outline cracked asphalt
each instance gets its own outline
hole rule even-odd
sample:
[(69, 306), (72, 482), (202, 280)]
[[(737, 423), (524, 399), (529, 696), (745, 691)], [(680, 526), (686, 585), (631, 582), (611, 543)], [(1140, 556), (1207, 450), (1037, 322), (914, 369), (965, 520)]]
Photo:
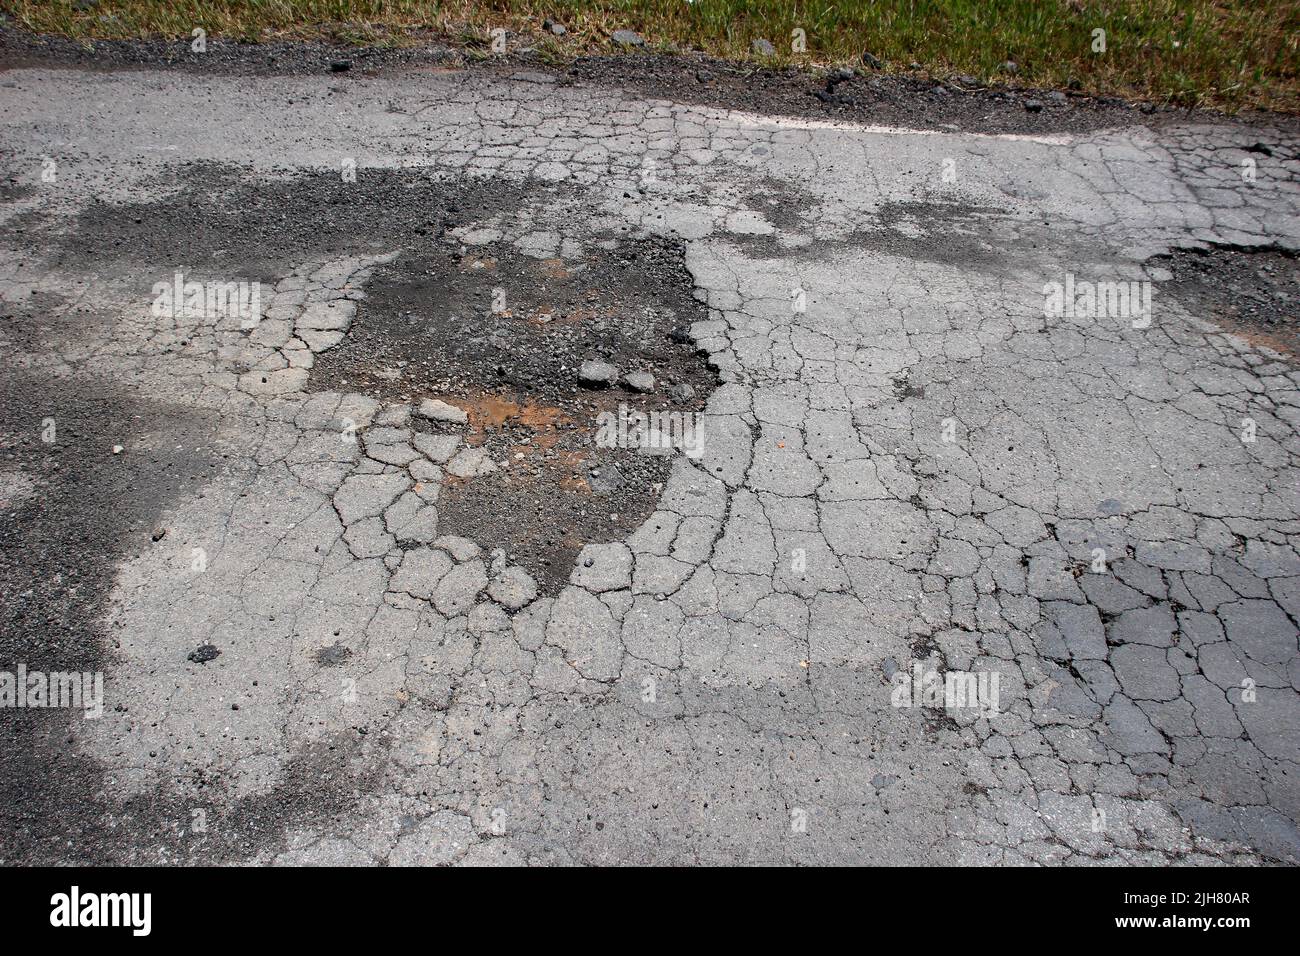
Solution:
[[(532, 70), (413, 69), (369, 75), (240, 75), (23, 63), (0, 73), (2, 411), (0, 415), (0, 668), (104, 670), (105, 715), (0, 709), (0, 861), (7, 863), (506, 864), (1296, 864), (1300, 853), (1300, 368), (1287, 342), (1179, 281), (1176, 250), (1206, 249), (1249, 278), (1255, 253), (1293, 279), (1300, 231), (1296, 129), (1282, 122), (1122, 117), (1106, 128), (967, 132), (735, 111)], [(400, 310), (389, 269), (438, 251), (473, 269), (530, 261), (611, 294), (596, 331), (625, 330), (656, 308), (698, 370), (663, 352), (637, 369), (637, 339), (574, 335), (537, 383), (480, 381), (478, 394), (563, 402), (579, 438), (595, 446), (594, 401), (645, 399), (698, 416), (702, 448), (603, 482), (535, 435), (484, 440), (464, 383), (426, 343), (348, 359), (350, 346)], [(450, 269), (409, 305), (454, 345), (512, 350), (491, 302), (457, 303)], [(154, 287), (180, 271), (196, 281), (262, 283), (259, 319), (157, 312)], [(1151, 315), (1044, 314), (1045, 286), (1066, 280), (1150, 283)], [(533, 463), (578, 503), (559, 577), (528, 566), (522, 517), (561, 499), (534, 486)], [(994, 709), (898, 702), (912, 672), (997, 676)], [(589, 359), (659, 375), (652, 387), (584, 390), (576, 366)], [(495, 539), (475, 540), (449, 501), (476, 487)], [(651, 239), (673, 250), (678, 271), (614, 253)], [(597, 322), (577, 307), (547, 325)], [(672, 281), (680, 297), (633, 294)]]

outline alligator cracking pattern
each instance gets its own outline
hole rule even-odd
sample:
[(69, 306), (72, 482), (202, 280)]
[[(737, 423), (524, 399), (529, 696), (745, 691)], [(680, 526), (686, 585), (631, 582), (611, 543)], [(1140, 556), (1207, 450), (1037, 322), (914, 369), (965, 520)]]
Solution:
[[(54, 272), (31, 240), (9, 234), (0, 293), (9, 306), (46, 292), (71, 317), (88, 304), (101, 319), (81, 335), (51, 321), (39, 348), (6, 335), (5, 350), (27, 374), (132, 382), (142, 393), (219, 413), (227, 473), (165, 515), (168, 535), (120, 567), (107, 626), (115, 644), (103, 721), (70, 721), (78, 749), (102, 766), (109, 799), (166, 793), (169, 807), (209, 807), (210, 828), (237, 827), (240, 805), (275, 796), (294, 760), (338, 746), (324, 776), (351, 796), (327, 812), (294, 811), (271, 838), (234, 853), (259, 862), (457, 863), (754, 862), (1175, 863), (1298, 861), (1300, 804), (1300, 372), (1290, 359), (1215, 327), (1190, 303), (1164, 297), (1148, 258), (1182, 244), (1298, 248), (1296, 145), (1276, 130), (1228, 125), (1041, 138), (887, 131), (732, 114), (557, 83), (538, 73), (486, 84), (452, 72), (393, 81), (359, 78), (337, 95), (312, 78), (229, 80), (143, 73), (97, 75), (92, 92), (72, 72), (10, 71), (1, 136), (14, 170), (38, 172), (42, 155), (60, 155), (60, 188), (22, 191), (4, 209), (56, 232), (96, 197), (136, 200), (183, 160), (241, 164), (254, 179), (300, 169), (415, 167), (436, 178), (547, 182), (560, 190), (547, 203), (486, 215), (474, 228), (540, 258), (571, 257), (608, 230), (675, 238), (709, 317), (690, 332), (723, 380), (706, 405), (704, 456), (677, 458), (652, 516), (624, 541), (587, 546), (558, 597), (543, 597), (523, 569), (438, 526), (441, 482), (509, 465), (416, 424), (410, 407), (357, 394), (304, 392), (313, 358), (342, 339), (375, 264), (402, 250), (369, 247), (349, 258), (304, 256), (279, 274), (256, 332), (152, 317), (142, 276), (100, 273), (92, 262)], [(1042, 286), (1064, 275), (1155, 281), (1154, 322), (1044, 317)], [(924, 668), (999, 673), (1001, 714), (891, 707), (892, 675)], [(217, 840), (188, 835), (168, 843), (139, 831), (137, 859), (213, 857)], [(221, 656), (200, 664), (188, 656), (210, 642)], [(213, 122), (239, 135), (197, 135)]]

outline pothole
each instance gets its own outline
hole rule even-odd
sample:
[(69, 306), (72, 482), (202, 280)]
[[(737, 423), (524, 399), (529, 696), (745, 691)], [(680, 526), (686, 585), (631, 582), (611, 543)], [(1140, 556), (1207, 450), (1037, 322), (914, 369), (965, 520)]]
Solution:
[[(359, 392), (393, 403), (443, 402), (436, 415), (465, 422), (412, 417), (416, 430), (459, 437), (473, 454), (454, 457), (437, 501), (440, 533), (464, 536), (491, 550), (500, 549), (537, 579), (543, 593), (555, 593), (566, 584), (578, 552), (584, 545), (622, 540), (653, 512), (675, 455), (689, 451), (696, 420), (718, 379), (688, 339), (690, 324), (707, 318), (707, 309), (695, 299), (679, 246), (657, 238), (591, 237), (583, 245), (542, 234), (536, 245), (508, 241), (491, 230), (456, 229), (397, 256), (372, 274), (346, 339), (318, 356), (309, 379), (311, 389)], [(668, 426), (646, 441), (634, 426), (619, 431), (618, 422), (653, 415)], [(584, 362), (604, 365), (602, 381), (582, 381)]]
[(1286, 355), (1293, 361), (1300, 359), (1300, 263), (1295, 253), (1277, 249), (1247, 250), (1224, 247), (1214, 247), (1207, 250), (1179, 250), (1152, 259), (1150, 264), (1168, 269), (1173, 278), (1161, 285), (1161, 292), (1176, 296), (1192, 315), (1214, 321), (1227, 331), (1238, 334), (1255, 344), (1266, 346)]

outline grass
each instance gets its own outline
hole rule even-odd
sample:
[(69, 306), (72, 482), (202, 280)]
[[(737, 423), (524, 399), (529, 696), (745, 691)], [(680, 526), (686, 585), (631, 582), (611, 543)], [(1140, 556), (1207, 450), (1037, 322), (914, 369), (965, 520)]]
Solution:
[[(547, 56), (561, 58), (610, 48), (609, 35), (616, 29), (636, 29), (657, 51), (700, 50), (713, 55), (782, 65), (859, 63), (864, 50), (886, 62), (888, 72), (908, 72), (912, 62), (933, 76), (965, 74), (1027, 86), (1072, 87), (1092, 93), (1234, 111), (1245, 107), (1300, 113), (1297, 48), (1300, 43), (1300, 0), (819, 0), (341, 0), (0, 0), (0, 9), (28, 30), (77, 38), (187, 38), (199, 26), (211, 36), (243, 40), (318, 39), (347, 44), (402, 45), (438, 39), (482, 49), (493, 27), (511, 31), (510, 46), (531, 45)], [(549, 16), (569, 29), (562, 39), (542, 33), (541, 21)], [(774, 57), (755, 56), (750, 45), (757, 38), (769, 39), (778, 51)], [(806, 52), (791, 51), (794, 30), (806, 33)], [(1106, 31), (1106, 52), (1094, 52), (1094, 29)], [(1019, 65), (1013, 78), (999, 69), (1007, 59)]]

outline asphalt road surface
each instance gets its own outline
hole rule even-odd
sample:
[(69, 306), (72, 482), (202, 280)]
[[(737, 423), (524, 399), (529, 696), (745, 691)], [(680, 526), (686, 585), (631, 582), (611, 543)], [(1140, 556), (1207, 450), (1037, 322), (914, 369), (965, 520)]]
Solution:
[(761, 90), (728, 105), (534, 67), (235, 71), (15, 60), (0, 75), (0, 671), (100, 673), (103, 714), (12, 695), (0, 712), (0, 863), (731, 863), (1124, 864), (1297, 862), (1300, 849), (1300, 384), (1294, 337), (1300, 164), (1293, 125), (1117, 111), (1074, 125), (1085, 106), (981, 103), (968, 120), (899, 128), (858, 113), (763, 111)]

